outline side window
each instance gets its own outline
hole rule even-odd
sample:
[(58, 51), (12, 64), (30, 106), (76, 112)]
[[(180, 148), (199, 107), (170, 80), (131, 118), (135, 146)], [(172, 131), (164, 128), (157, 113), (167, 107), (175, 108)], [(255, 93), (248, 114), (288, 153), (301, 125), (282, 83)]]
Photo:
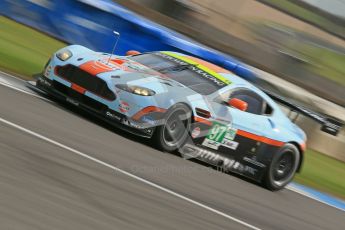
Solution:
[(273, 108), (267, 103), (265, 103), (264, 113), (262, 114), (267, 115), (271, 115), (273, 112)]
[(217, 101), (224, 104), (228, 105), (228, 101), (233, 98), (237, 98), (241, 100), (246, 102), (248, 105), (248, 107), (246, 111), (247, 112), (260, 115), (269, 115), (273, 113), (273, 109), (261, 96), (254, 92), (250, 90), (245, 88), (240, 88), (242, 89), (234, 89), (225, 93), (221, 95), (215, 100)]
[(246, 112), (261, 115), (269, 115), (273, 114), (274, 111), (272, 107), (259, 95), (253, 91), (249, 89), (245, 88), (239, 88), (235, 89), (232, 89), (223, 93), (216, 98), (215, 99), (216, 102), (229, 106), (228, 101), (233, 98), (237, 98), (243, 101), (247, 102), (248, 106)]
[(239, 89), (241, 90), (237, 90), (231, 93), (229, 99), (233, 98), (237, 98), (241, 100), (246, 102), (248, 105), (248, 107), (246, 111), (247, 112), (255, 114), (262, 114), (264, 111), (264, 104), (263, 100), (260, 96), (253, 92), (249, 90), (245, 89)]

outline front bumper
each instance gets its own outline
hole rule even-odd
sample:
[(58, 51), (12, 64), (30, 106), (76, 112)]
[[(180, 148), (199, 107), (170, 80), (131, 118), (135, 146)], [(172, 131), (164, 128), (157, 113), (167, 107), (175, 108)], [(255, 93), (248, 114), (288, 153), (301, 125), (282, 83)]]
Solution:
[(116, 127), (124, 130), (131, 133), (148, 138), (152, 137), (155, 128), (151, 124), (138, 122), (118, 112), (111, 109), (107, 106), (91, 98), (57, 82), (49, 79), (43, 76), (38, 76), (36, 83), (36, 87), (31, 85), (34, 89), (38, 89), (46, 93), (63, 102), (66, 102), (84, 110), (94, 115), (112, 125)]

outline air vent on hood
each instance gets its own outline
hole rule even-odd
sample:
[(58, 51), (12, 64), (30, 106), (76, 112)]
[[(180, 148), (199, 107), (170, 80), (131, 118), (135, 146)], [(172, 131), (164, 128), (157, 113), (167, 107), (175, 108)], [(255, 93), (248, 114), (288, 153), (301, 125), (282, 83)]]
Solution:
[(169, 86), (173, 86), (169, 83), (167, 82), (160, 82), (161, 83)]

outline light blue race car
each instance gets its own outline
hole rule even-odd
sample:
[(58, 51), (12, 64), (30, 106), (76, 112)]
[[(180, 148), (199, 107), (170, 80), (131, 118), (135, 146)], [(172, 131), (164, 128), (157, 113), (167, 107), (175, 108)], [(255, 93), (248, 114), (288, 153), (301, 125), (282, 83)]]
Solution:
[(278, 95), (272, 94), (268, 95), (261, 90), (229, 71), (198, 58), (175, 52), (161, 52), (141, 53), (134, 51), (127, 52), (127, 56), (119, 56), (96, 52), (78, 45), (72, 45), (62, 49), (53, 55), (46, 65), (43, 72), (37, 79), (36, 86), (40, 90), (88, 111), (110, 123), (125, 130), (151, 139), (159, 149), (169, 152), (178, 151), (184, 158), (194, 158), (212, 165), (225, 172), (235, 172), (260, 182), (271, 190), (279, 190), (292, 180), (295, 173), (300, 170), (306, 145), (306, 135), (281, 110), (274, 100), (279, 102), (322, 123), (324, 131), (336, 135), (341, 126), (338, 122), (290, 103)]

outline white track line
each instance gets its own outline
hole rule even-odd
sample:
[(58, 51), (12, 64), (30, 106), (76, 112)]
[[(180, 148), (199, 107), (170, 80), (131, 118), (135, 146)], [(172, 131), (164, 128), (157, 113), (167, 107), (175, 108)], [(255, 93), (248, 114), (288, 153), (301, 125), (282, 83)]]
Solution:
[(19, 88), (4, 82), (1, 82), (1, 79), (0, 81), (0, 85), (2, 85), (15, 90), (29, 95), (42, 99), (47, 101), (51, 101), (49, 99), (42, 97), (38, 95), (25, 90)]
[(8, 77), (21, 81), (24, 82), (26, 81), (22, 79), (17, 77), (5, 72), (1, 71), (0, 70), (0, 74), (5, 75)]
[(320, 199), (319, 199), (316, 197), (309, 194), (308, 193), (298, 189), (290, 185), (289, 184), (286, 188), (301, 195), (309, 198), (319, 202), (321, 203), (337, 209), (341, 211), (344, 211), (345, 213), (345, 209), (336, 206), (326, 202)]
[[(2, 81), (0, 76), (0, 85), (3, 85), (4, 86), (20, 92), (36, 97), (46, 101), (52, 102), (52, 101), (46, 98), (30, 92), (15, 86), (7, 82)], [(0, 70), (0, 74), (7, 75), (5, 76), (11, 77), (18, 80), (17, 78), (5, 73), (1, 71)], [(19, 80), (26, 83), (24, 80), (20, 79)]]
[(235, 222), (251, 229), (255, 230), (259, 230), (261, 229), (250, 224), (229, 215), (199, 202), (180, 194), (173, 191), (169, 189), (147, 180), (143, 178), (121, 169), (107, 163), (96, 158), (81, 152), (73, 148), (67, 146), (51, 139), (35, 132), (18, 125), (0, 117), (0, 122), (7, 124), (7, 125), (45, 141), (49, 143), (76, 154), (82, 157), (97, 163), (101, 165), (123, 174), (127, 176), (137, 180), (145, 184), (167, 193), (188, 202), (205, 209), (213, 213)]

